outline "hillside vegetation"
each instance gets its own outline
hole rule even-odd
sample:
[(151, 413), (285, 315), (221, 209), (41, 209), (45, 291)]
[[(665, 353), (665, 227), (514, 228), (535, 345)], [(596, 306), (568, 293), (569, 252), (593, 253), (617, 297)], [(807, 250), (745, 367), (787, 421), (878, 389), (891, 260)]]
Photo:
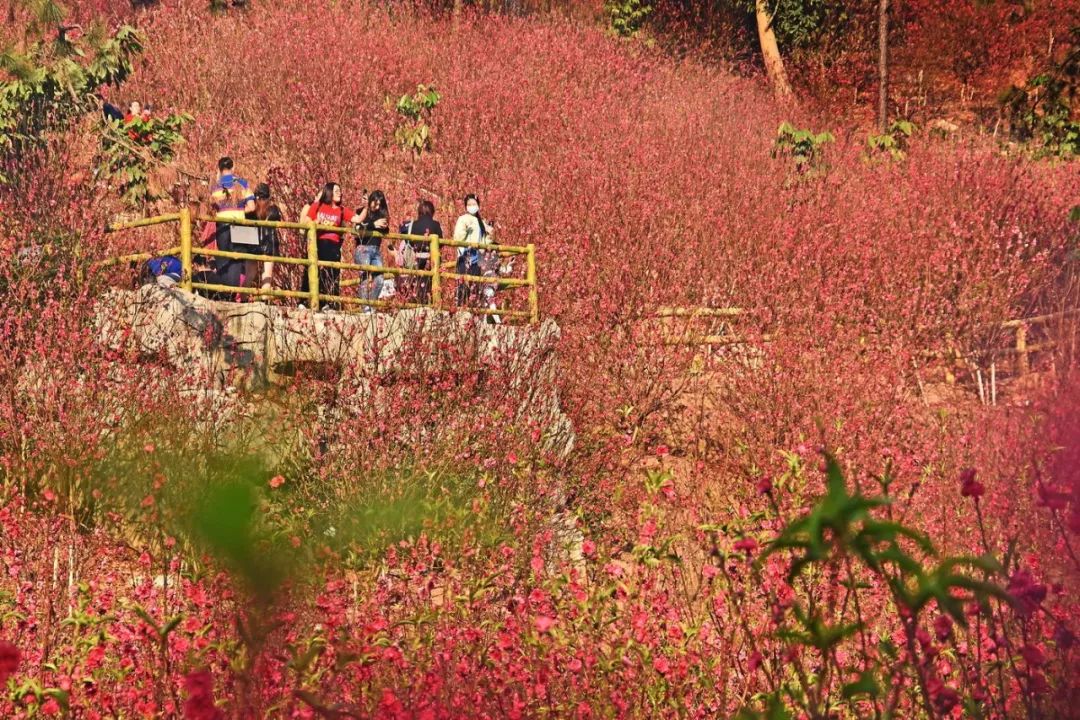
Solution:
[[(502, 243), (537, 244), (542, 315), (559, 323), (557, 390), (578, 437), (569, 455), (546, 451), (541, 430), (520, 415), (511, 388), (522, 361), (480, 361), (476, 348), (417, 346), (415, 374), (370, 367), (300, 370), (287, 390), (225, 393), (213, 378), (195, 380), (152, 357), (98, 341), (94, 299), (120, 276), (92, 266), (93, 259), (172, 244), (170, 235), (102, 231), (123, 205), (112, 181), (93, 171), (101, 130), (93, 111), (49, 129), (29, 152), (6, 158), (0, 205), (0, 453), (4, 502), (0, 517), (0, 715), (95, 718), (416, 717), (1068, 717), (1077, 699), (1077, 546), (1080, 521), (1075, 323), (1052, 327), (1059, 346), (1036, 357), (1037, 378), (1002, 382), (999, 404), (979, 403), (974, 389), (991, 371), (1011, 376), (1002, 321), (1077, 307), (1077, 162), (1037, 159), (972, 133), (899, 132), (893, 150), (792, 101), (777, 101), (766, 85), (563, 16), (434, 13), (391, 2), (263, 3), (212, 14), (204, 2), (181, 0), (137, 12), (115, 9), (144, 34), (130, 78), (101, 92), (120, 106), (133, 99), (192, 117), (157, 183), (212, 173), (219, 156), (232, 155), (242, 176), (268, 181), (291, 218), (330, 179), (354, 206), (365, 188), (386, 191), (394, 226), (428, 197), (446, 226), (460, 211), (465, 192), (478, 192)], [(653, 313), (668, 307), (740, 308), (733, 348), (666, 345)], [(414, 118), (397, 109), (421, 85), (437, 89), (438, 103)], [(935, 399), (946, 370), (960, 379), (945, 403)], [(402, 147), (421, 121), (430, 140)], [(692, 319), (664, 332), (704, 332)]]

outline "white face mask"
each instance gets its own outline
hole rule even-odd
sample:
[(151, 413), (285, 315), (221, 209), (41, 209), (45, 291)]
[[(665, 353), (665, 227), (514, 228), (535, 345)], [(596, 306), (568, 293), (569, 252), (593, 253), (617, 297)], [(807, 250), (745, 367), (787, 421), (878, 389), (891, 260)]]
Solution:
[(469, 214), (476, 215), (479, 211), (479, 206), (470, 204), (465, 208)]

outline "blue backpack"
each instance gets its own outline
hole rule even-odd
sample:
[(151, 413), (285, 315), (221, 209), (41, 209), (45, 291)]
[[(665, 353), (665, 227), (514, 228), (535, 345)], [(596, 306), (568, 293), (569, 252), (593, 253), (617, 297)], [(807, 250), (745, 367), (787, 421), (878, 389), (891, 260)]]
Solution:
[(157, 277), (163, 275), (169, 276), (178, 281), (182, 274), (182, 266), (180, 260), (174, 256), (163, 256), (152, 258), (147, 261), (147, 266), (152, 276)]

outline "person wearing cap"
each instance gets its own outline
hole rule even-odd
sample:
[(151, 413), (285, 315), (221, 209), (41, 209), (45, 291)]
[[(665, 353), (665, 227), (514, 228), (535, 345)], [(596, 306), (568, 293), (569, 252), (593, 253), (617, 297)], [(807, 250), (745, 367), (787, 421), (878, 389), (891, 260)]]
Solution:
[[(230, 157), (225, 156), (218, 160), (218, 175), (211, 188), (210, 198), (218, 218), (223, 220), (234, 219), (244, 219), (247, 212), (253, 212), (255, 208), (255, 199), (249, 189), (248, 181), (234, 173), (234, 163)], [(215, 261), (215, 269), (223, 285), (240, 286), (245, 266), (245, 261), (217, 257)], [(216, 249), (228, 251), (234, 250), (231, 240), (231, 226), (226, 222), (217, 222), (216, 227)]]
[[(284, 219), (279, 207), (271, 199), (270, 186), (264, 182), (257, 185), (254, 192), (254, 209), (244, 215), (247, 219), (280, 222)], [(245, 266), (246, 285), (254, 287), (261, 276), (261, 286), (264, 290), (272, 287), (274, 265), (272, 261), (246, 261)], [(280, 250), (279, 234), (276, 228), (259, 227), (258, 231), (259, 243), (257, 248), (252, 248), (251, 252), (271, 257), (279, 256)]]

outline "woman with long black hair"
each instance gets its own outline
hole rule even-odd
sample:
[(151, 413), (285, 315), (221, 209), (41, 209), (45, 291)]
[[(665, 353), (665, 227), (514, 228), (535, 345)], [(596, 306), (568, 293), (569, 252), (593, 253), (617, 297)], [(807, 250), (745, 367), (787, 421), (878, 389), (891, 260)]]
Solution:
[[(470, 193), (464, 199), (466, 212), (458, 218), (454, 228), (453, 240), (460, 242), (485, 243), (490, 242), (486, 225), (480, 214), (480, 205), (478, 195)], [(458, 247), (455, 273), (462, 275), (482, 276), (480, 248), (475, 247)], [(459, 284), (456, 293), (456, 299), (459, 306), (467, 304), (471, 297), (478, 295), (473, 288), (474, 283), (463, 282)]]
[[(284, 219), (280, 209), (272, 200), (270, 188), (267, 183), (260, 183), (254, 190), (255, 204), (254, 210), (246, 213), (247, 219), (279, 222)], [(262, 289), (270, 289), (273, 284), (273, 262), (247, 261), (245, 271), (248, 286), (254, 287), (259, 284), (260, 276)], [(260, 227), (258, 231), (259, 244), (256, 248), (252, 248), (251, 252), (269, 257), (278, 256), (280, 243), (277, 229)]]
[[(357, 245), (354, 255), (354, 262), (359, 265), (384, 267), (383, 251), (385, 238), (372, 236), (368, 233), (387, 233), (390, 227), (388, 203), (382, 190), (375, 190), (366, 197), (364, 206), (358, 209), (352, 220), (358, 230), (365, 234), (357, 238)], [(378, 300), (382, 292), (384, 282), (382, 273), (363, 272), (361, 276), (361, 282), (359, 288), (359, 297), (368, 300)], [(371, 312), (371, 306), (367, 306), (366, 311)]]
[[(334, 182), (328, 182), (310, 205), (305, 205), (301, 212), (301, 217), (325, 227), (346, 227), (349, 220), (349, 213), (343, 204), (341, 186)], [(318, 260), (322, 261), (341, 262), (342, 233), (325, 230), (317, 233)], [(340, 295), (340, 268), (319, 268), (319, 291), (321, 295)], [(301, 292), (309, 292), (308, 277), (305, 272)], [(337, 303), (319, 304), (323, 307), (337, 308)]]

